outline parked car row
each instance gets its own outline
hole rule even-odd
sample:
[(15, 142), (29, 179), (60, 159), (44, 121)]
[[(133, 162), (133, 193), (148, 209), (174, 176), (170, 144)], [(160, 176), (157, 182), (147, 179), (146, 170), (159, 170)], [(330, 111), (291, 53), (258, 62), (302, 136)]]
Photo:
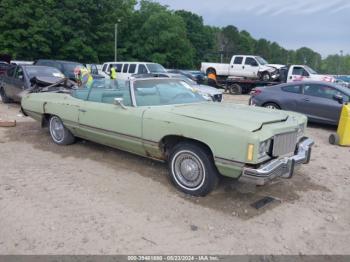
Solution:
[[(18, 95), (24, 90), (30, 88), (31, 84), (30, 79), (36, 76), (45, 77), (51, 77), (51, 72), (47, 71), (47, 67), (55, 68), (61, 72), (62, 72), (61, 76), (66, 77), (74, 81), (76, 80), (76, 70), (86, 67), (89, 69), (94, 79), (105, 78), (103, 77), (110, 78), (108, 73), (114, 66), (118, 74), (118, 79), (126, 80), (133, 76), (141, 76), (158, 74), (158, 76), (174, 78), (179, 78), (186, 82), (195, 90), (205, 97), (217, 102), (221, 102), (223, 98), (222, 91), (211, 87), (198, 84), (186, 75), (182, 74), (172, 74), (167, 71), (160, 65), (155, 63), (137, 62), (129, 62), (105, 63), (102, 68), (104, 76), (99, 75), (97, 66), (92, 64), (82, 64), (68, 61), (54, 60), (40, 59), (34, 62), (34, 66), (43, 66), (41, 67), (25, 67), (28, 65), (22, 64), (15, 66), (6, 67), (7, 72), (4, 77), (0, 81), (0, 92), (3, 102), (8, 103), (14, 101), (19, 102), (21, 97)], [(36, 68), (37, 74), (27, 74), (26, 71), (30, 68)], [(23, 75), (18, 73), (24, 71)]]
[(147, 77), (147, 75), (152, 76), (157, 76), (174, 78), (178, 78), (183, 80), (192, 86), (196, 90), (204, 96), (217, 102), (221, 102), (223, 98), (222, 91), (215, 88), (209, 87), (211, 86), (200, 85), (196, 83), (198, 79), (203, 80), (201, 79), (202, 75), (197, 73), (196, 77), (192, 76), (192, 73), (186, 73), (183, 71), (177, 71), (173, 73), (166, 69), (161, 65), (156, 63), (144, 62), (119, 62), (107, 62), (102, 65), (102, 75), (106, 78), (110, 78), (110, 72), (112, 67), (114, 67), (117, 73), (117, 80), (127, 80), (131, 77)]

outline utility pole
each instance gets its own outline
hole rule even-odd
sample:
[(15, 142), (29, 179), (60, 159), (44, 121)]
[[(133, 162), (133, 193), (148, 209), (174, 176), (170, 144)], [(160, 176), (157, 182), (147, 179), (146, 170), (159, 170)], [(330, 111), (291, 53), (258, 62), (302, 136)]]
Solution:
[(340, 62), (339, 60), (340, 67), (339, 65), (340, 69), (340, 72), (338, 74), (342, 73), (342, 69), (343, 69), (342, 67), (343, 63), (343, 50), (340, 50)]
[(118, 25), (121, 21), (121, 19), (118, 19), (116, 24), (115, 22), (115, 29), (114, 27), (115, 31), (114, 29), (115, 33), (114, 31), (115, 35), (115, 39), (114, 54), (114, 61), (116, 62), (118, 58), (117, 56), (118, 54), (117, 55), (118, 35)]

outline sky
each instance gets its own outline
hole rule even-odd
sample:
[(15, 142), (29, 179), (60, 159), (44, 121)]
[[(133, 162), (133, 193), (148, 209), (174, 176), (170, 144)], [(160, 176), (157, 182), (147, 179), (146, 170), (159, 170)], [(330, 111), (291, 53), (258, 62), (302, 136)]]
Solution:
[(289, 49), (297, 49), (304, 46), (308, 47), (319, 53), (324, 57), (330, 54), (339, 54), (342, 49), (344, 54), (350, 54), (350, 0), (214, 0), (155, 0), (158, 2), (169, 6), (169, 8), (174, 10), (183, 9), (201, 15), (207, 25), (223, 27), (229, 25), (234, 25), (240, 30), (246, 30), (255, 38), (262, 38), (279, 43), (283, 47)]

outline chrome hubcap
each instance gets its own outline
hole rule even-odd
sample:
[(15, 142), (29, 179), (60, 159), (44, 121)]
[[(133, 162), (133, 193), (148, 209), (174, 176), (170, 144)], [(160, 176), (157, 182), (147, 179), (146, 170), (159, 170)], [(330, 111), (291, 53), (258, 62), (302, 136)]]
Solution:
[(174, 162), (174, 172), (177, 179), (182, 185), (188, 188), (193, 188), (197, 187), (202, 183), (204, 176), (204, 168), (200, 160), (194, 155), (190, 153), (180, 153), (176, 158)]
[(56, 118), (51, 119), (51, 133), (54, 139), (54, 140), (59, 142), (63, 140), (64, 136), (64, 127), (62, 123), (59, 119), (55, 117)]

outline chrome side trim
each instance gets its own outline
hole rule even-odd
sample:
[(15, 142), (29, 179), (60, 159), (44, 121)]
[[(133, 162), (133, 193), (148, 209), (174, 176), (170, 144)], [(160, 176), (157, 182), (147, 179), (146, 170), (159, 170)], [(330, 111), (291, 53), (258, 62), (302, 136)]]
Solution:
[(231, 165), (236, 166), (242, 168), (244, 167), (245, 163), (240, 162), (232, 160), (222, 158), (218, 157), (214, 157), (214, 161), (219, 164), (227, 165)]

